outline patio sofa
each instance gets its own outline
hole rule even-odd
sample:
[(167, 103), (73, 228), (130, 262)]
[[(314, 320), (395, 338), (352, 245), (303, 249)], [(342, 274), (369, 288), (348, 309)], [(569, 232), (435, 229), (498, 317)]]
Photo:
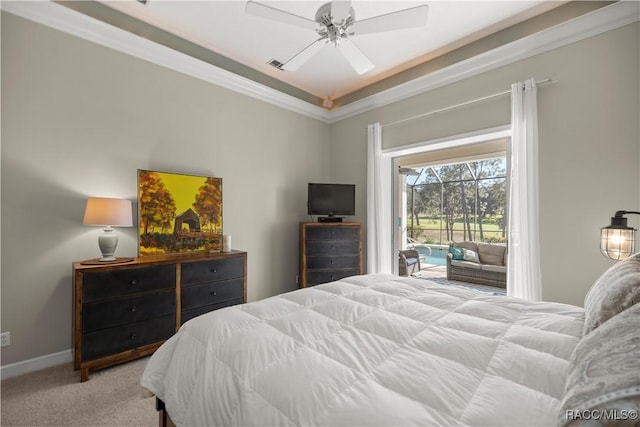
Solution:
[(505, 244), (494, 244), (466, 241), (451, 244), (447, 256), (447, 279), (479, 284), (503, 288), (506, 288), (507, 256), (507, 248)]

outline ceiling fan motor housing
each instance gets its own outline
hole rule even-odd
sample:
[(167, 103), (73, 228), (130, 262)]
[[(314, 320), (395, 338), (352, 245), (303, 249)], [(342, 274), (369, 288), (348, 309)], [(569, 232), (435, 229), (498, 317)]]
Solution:
[(315, 17), (315, 21), (319, 23), (322, 27), (316, 30), (321, 37), (325, 37), (337, 44), (341, 38), (345, 38), (351, 35), (348, 31), (355, 21), (355, 11), (351, 6), (348, 16), (341, 22), (334, 22), (333, 17), (331, 14), (331, 1), (321, 6), (317, 11)]

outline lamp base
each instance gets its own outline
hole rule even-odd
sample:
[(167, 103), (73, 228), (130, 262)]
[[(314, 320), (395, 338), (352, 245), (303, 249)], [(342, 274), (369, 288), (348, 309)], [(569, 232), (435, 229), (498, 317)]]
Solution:
[(93, 259), (82, 261), (81, 260), (80, 264), (85, 265), (98, 265), (113, 264), (126, 263), (134, 261), (134, 258), (130, 257), (117, 257), (112, 260), (104, 260), (104, 261), (100, 258)]

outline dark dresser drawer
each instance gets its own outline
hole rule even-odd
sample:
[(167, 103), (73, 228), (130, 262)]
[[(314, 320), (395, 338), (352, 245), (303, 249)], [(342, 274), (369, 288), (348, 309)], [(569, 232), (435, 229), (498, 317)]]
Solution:
[(175, 290), (171, 289), (164, 291), (149, 293), (139, 296), (88, 303), (83, 305), (83, 332), (90, 332), (115, 326), (127, 324), (165, 315), (169, 315), (175, 313)]
[(309, 272), (308, 271), (306, 279), (307, 279), (306, 285), (311, 286), (338, 280), (347, 277), (354, 276), (360, 274), (359, 269), (350, 269), (348, 270), (319, 271)]
[(341, 269), (348, 268), (357, 269), (359, 265), (359, 255), (337, 255), (335, 256), (307, 256), (306, 261), (307, 267), (309, 270), (324, 269)]
[(183, 287), (196, 284), (241, 277), (244, 277), (244, 263), (243, 258), (239, 257), (224, 259), (216, 259), (204, 261), (192, 262), (182, 264), (181, 282)]
[(181, 291), (181, 306), (183, 311), (202, 306), (216, 304), (235, 299), (242, 299), (244, 296), (244, 277), (236, 279), (214, 282), (185, 287)]
[(360, 223), (308, 223), (300, 223), (300, 287), (311, 286), (336, 280), (346, 277), (362, 274), (362, 231)]
[(243, 298), (239, 298), (222, 302), (215, 304), (194, 308), (189, 310), (185, 310), (181, 312), (181, 324), (183, 324), (189, 320), (200, 315), (222, 308), (226, 307), (240, 304), (244, 303)]
[(167, 339), (175, 333), (175, 317), (173, 314), (144, 321), (88, 333), (83, 334), (82, 356), (84, 360), (91, 360), (104, 356), (111, 355), (145, 345), (162, 341)]
[(80, 370), (80, 381), (87, 381), (91, 371), (153, 354), (186, 320), (212, 310), (246, 302), (246, 252), (233, 250), (227, 253), (176, 255), (141, 258), (110, 264), (97, 264), (93, 261), (73, 263), (73, 318), (74, 368)]
[(307, 255), (328, 254), (359, 254), (359, 242), (356, 240), (340, 240), (336, 241), (307, 241), (306, 250)]
[(96, 300), (129, 295), (155, 290), (166, 289), (175, 289), (176, 282), (175, 269), (175, 265), (160, 265), (140, 268), (131, 268), (108, 271), (88, 271), (83, 273), (83, 301), (88, 302)]
[(328, 227), (308, 226), (306, 232), (306, 237), (308, 241), (317, 240), (352, 240), (359, 241), (359, 227), (341, 226)]

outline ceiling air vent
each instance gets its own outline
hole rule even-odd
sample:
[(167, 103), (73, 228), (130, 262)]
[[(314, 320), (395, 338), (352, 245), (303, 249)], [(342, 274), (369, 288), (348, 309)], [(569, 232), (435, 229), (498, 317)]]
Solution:
[(275, 59), (271, 59), (267, 64), (272, 66), (282, 71), (283, 70), (283, 66), (284, 64), (279, 61)]

